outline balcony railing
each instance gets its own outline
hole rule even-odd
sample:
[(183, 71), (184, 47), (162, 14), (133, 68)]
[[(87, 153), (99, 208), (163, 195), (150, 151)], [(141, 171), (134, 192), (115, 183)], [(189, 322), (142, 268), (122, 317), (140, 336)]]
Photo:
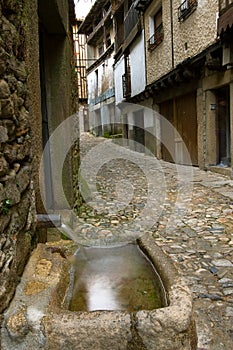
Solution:
[(233, 0), (220, 0), (219, 3), (219, 10), (220, 14), (223, 12), (232, 5), (233, 7)]
[(133, 3), (130, 8), (126, 15), (126, 16), (124, 20), (124, 39), (128, 39), (127, 38), (132, 31), (135, 26), (139, 23), (140, 18), (139, 13), (135, 8)]
[(149, 38), (148, 43), (148, 49), (149, 51), (153, 51), (163, 40), (164, 36), (163, 25), (162, 22), (156, 29), (154, 34)]
[(124, 37), (123, 26), (121, 27), (117, 30), (117, 32), (115, 36), (114, 43), (115, 41), (115, 51), (117, 52), (119, 48), (123, 45), (124, 41)]
[(130, 97), (131, 95), (131, 78), (130, 73), (125, 73), (122, 77), (122, 81), (123, 93), (123, 97), (126, 98)]
[(193, 13), (197, 7), (198, 3), (198, 1), (196, 0), (184, 0), (180, 6), (179, 5), (178, 12), (178, 19), (180, 22), (182, 21)]
[(105, 14), (103, 18), (94, 26), (93, 25), (93, 30), (89, 35), (87, 39), (87, 41), (89, 44), (93, 41), (95, 41), (95, 37), (97, 38), (102, 34), (104, 26), (104, 24), (109, 18), (110, 20), (111, 12), (111, 6)]

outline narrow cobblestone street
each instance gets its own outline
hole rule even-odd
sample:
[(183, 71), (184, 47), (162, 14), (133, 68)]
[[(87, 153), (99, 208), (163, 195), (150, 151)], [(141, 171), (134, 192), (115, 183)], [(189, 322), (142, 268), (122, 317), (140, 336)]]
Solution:
[(232, 256), (233, 248), (233, 180), (218, 174), (202, 171), (197, 168), (187, 167), (159, 161), (152, 157), (144, 154), (135, 152), (108, 139), (96, 138), (87, 133), (83, 133), (81, 139), (81, 171), (82, 193), (86, 201), (80, 211), (80, 215), (77, 220), (75, 233), (79, 243), (86, 245), (112, 245), (134, 240), (139, 236), (152, 231), (156, 242), (171, 258), (193, 293), (195, 315), (198, 333), (198, 350), (217, 350), (233, 348), (233, 260)]

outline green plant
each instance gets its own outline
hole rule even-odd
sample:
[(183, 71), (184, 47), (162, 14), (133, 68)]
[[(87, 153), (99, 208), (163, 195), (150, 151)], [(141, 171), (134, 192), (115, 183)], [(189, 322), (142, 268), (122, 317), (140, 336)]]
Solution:
[(105, 138), (112, 138), (112, 134), (108, 131), (104, 131), (103, 136)]
[(61, 233), (61, 239), (64, 240), (69, 240), (69, 237), (67, 236), (63, 233)]
[(0, 213), (2, 213), (6, 215), (9, 213), (9, 210), (12, 205), (12, 203), (10, 199), (8, 198), (4, 199), (1, 203), (0, 208)]

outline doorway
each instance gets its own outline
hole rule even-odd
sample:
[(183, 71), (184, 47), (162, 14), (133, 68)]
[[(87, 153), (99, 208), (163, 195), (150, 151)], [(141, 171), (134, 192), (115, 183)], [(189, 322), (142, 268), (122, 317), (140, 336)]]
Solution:
[(134, 130), (133, 130), (135, 145), (135, 151), (143, 153), (145, 152), (145, 139), (144, 120), (144, 115), (143, 110), (138, 110), (140, 111), (133, 112), (134, 120)]
[(39, 46), (40, 56), (39, 60), (40, 72), (41, 97), (42, 124), (42, 131), (43, 149), (44, 171), (45, 190), (46, 202), (46, 207), (49, 209), (53, 209), (54, 205), (53, 185), (52, 178), (51, 157), (50, 153), (49, 140), (49, 132), (48, 115), (47, 102), (46, 85), (45, 66), (44, 43), (43, 39), (44, 35), (44, 31), (41, 25), (39, 31)]
[(231, 142), (230, 137), (230, 106), (229, 102), (230, 98), (229, 90), (229, 86), (216, 90), (217, 115), (216, 113), (216, 125), (217, 147), (217, 164), (224, 166), (229, 166), (231, 162), (230, 153), (230, 146)]
[[(168, 100), (160, 104), (160, 112), (162, 116), (161, 123), (162, 159), (171, 162), (175, 162), (178, 164), (190, 164), (190, 159), (192, 165), (198, 165), (197, 129), (196, 97), (195, 90), (194, 92)], [(178, 134), (174, 133), (177, 129)], [(167, 125), (173, 125), (173, 128)]]

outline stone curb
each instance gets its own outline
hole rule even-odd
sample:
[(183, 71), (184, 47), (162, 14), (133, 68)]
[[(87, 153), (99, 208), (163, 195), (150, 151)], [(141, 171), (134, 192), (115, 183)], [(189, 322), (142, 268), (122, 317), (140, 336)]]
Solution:
[(138, 240), (139, 247), (144, 251), (151, 261), (161, 278), (167, 294), (168, 302), (168, 307), (150, 311), (141, 311), (137, 312), (137, 324), (138, 332), (143, 341), (146, 346), (146, 349), (170, 349), (168, 350), (192, 349), (192, 350), (197, 348), (197, 339), (195, 323), (193, 315), (192, 300), (192, 296), (190, 290), (179, 275), (178, 272), (170, 259), (156, 244), (152, 233), (148, 233)]
[(25, 350), (29, 348), (38, 349), (62, 349), (69, 350), (82, 349), (142, 350), (146, 349), (181, 350), (195, 350), (197, 341), (192, 309), (192, 299), (190, 291), (178, 274), (170, 260), (155, 243), (152, 235), (148, 234), (138, 240), (139, 246), (150, 259), (160, 275), (165, 286), (169, 303), (167, 307), (151, 311), (145, 310), (135, 312), (117, 311), (74, 312), (67, 310), (66, 298), (69, 282), (69, 270), (71, 265), (69, 259), (64, 259), (69, 242), (63, 243), (39, 245), (33, 253), (25, 270), (15, 296), (9, 308), (4, 315), (4, 322), (2, 330), (2, 350)]

